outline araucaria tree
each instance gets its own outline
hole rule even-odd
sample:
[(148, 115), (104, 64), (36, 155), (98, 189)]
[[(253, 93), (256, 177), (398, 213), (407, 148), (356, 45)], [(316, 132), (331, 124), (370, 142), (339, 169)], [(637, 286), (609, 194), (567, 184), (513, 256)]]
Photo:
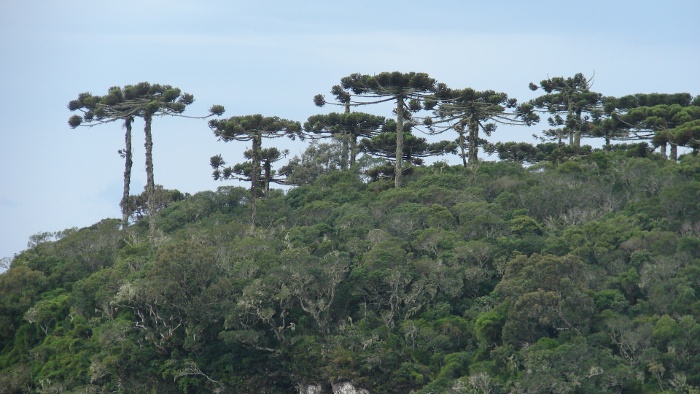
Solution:
[[(411, 113), (421, 110), (423, 101), (436, 90), (436, 81), (427, 74), (413, 72), (405, 73), (397, 72), (385, 72), (375, 75), (370, 75), (355, 73), (341, 79), (341, 84), (333, 87), (332, 92), (341, 102), (346, 101), (346, 106), (376, 104), (386, 102), (395, 102), (396, 130), (403, 130), (404, 122), (411, 119)], [(402, 187), (404, 133), (397, 132), (396, 137), (395, 169), (394, 178), (396, 187)], [(326, 102), (322, 95), (318, 95), (313, 99), (318, 106), (323, 106)], [(353, 101), (352, 97), (359, 97), (362, 101)], [(356, 96), (350, 96), (348, 92), (352, 92)]]
[(465, 167), (469, 164), (474, 165), (478, 160), (478, 149), (483, 140), (478, 136), (481, 129), (488, 137), (496, 129), (497, 124), (516, 125), (531, 125), (539, 120), (539, 116), (533, 112), (534, 107), (528, 103), (517, 105), (517, 99), (511, 98), (505, 93), (496, 92), (492, 90), (476, 91), (470, 88), (458, 90), (450, 89), (440, 83), (434, 102), (428, 101), (428, 108), (434, 108), (434, 118), (426, 117), (423, 123), (435, 133), (441, 133), (449, 129), (456, 131), (458, 135), (456, 142), (460, 150), (460, 156)]
[(530, 103), (539, 109), (546, 111), (551, 115), (548, 119), (550, 126), (554, 128), (543, 132), (546, 134), (557, 139), (560, 146), (564, 136), (568, 136), (570, 146), (580, 147), (581, 136), (592, 128), (593, 123), (600, 114), (600, 104), (603, 96), (590, 90), (592, 79), (587, 79), (582, 73), (578, 73), (574, 76), (569, 78), (555, 77), (542, 80), (539, 85), (533, 83), (529, 84), (530, 89), (534, 91), (540, 89), (544, 90), (545, 94), (530, 101)]
[[(69, 119), (69, 126), (75, 127), (85, 124), (98, 124), (123, 119), (127, 128), (126, 145), (125, 150), (120, 152), (126, 157), (125, 182), (125, 195), (122, 199), (122, 207), (123, 223), (126, 223), (125, 209), (128, 198), (128, 185), (131, 169), (131, 123), (136, 116), (144, 119), (144, 125), (146, 157), (145, 161), (147, 177), (146, 192), (148, 198), (147, 205), (149, 212), (149, 227), (151, 238), (155, 237), (156, 232), (155, 219), (155, 185), (153, 169), (152, 149), (153, 145), (152, 134), (152, 121), (154, 116), (161, 116), (170, 115), (181, 116), (187, 106), (194, 102), (193, 94), (182, 93), (180, 89), (169, 85), (151, 84), (145, 81), (135, 85), (128, 85), (123, 88), (114, 87), (110, 89), (109, 94), (103, 97), (93, 96), (89, 93), (80, 94), (78, 99), (70, 102), (68, 106), (71, 111), (79, 110), (83, 112), (83, 116), (75, 115)], [(211, 115), (221, 115), (224, 111), (224, 107), (215, 105), (210, 108)]]
[(385, 118), (381, 116), (373, 115), (361, 112), (352, 112), (338, 113), (334, 112), (329, 114), (312, 115), (304, 125), (304, 131), (313, 137), (318, 136), (321, 138), (330, 137), (339, 140), (342, 144), (341, 169), (347, 170), (354, 165), (358, 153), (357, 138), (370, 138), (378, 134), (385, 122)]
[[(259, 114), (254, 115), (236, 116), (226, 119), (214, 119), (209, 122), (210, 127), (218, 139), (225, 142), (234, 141), (251, 141), (252, 145), (250, 152), (251, 167), (250, 171), (251, 191), (251, 223), (255, 225), (256, 209), (256, 200), (259, 196), (260, 190), (262, 147), (262, 138), (274, 138), (286, 136), (290, 138), (302, 137), (301, 126), (299, 122), (273, 117), (265, 117)], [(210, 164), (214, 169), (214, 178), (218, 179), (222, 176), (219, 168), (226, 164), (220, 154), (210, 159)], [(229, 176), (233, 175), (234, 171), (230, 170)], [(223, 177), (227, 176), (225, 172)]]
[(131, 171), (133, 163), (132, 158), (132, 125), (134, 118), (138, 113), (138, 109), (133, 106), (131, 102), (125, 100), (123, 90), (119, 87), (111, 87), (106, 96), (96, 96), (86, 92), (79, 94), (78, 98), (69, 102), (68, 109), (72, 111), (80, 111), (83, 115), (74, 115), (69, 118), (69, 124), (72, 129), (81, 126), (92, 127), (101, 124), (117, 121), (122, 121), (125, 129), (125, 148), (117, 151), (125, 159), (125, 163), (122, 198), (120, 204), (122, 215), (122, 228), (126, 228), (128, 224), (129, 213), (128, 204), (130, 193), (130, 187)]
[[(403, 139), (402, 160), (415, 165), (421, 165), (425, 157), (456, 153), (457, 149), (456, 143), (449, 141), (441, 141), (430, 143), (424, 138), (418, 137), (410, 133), (411, 125), (404, 123)], [(397, 126), (395, 121), (391, 120), (384, 125), (381, 133), (371, 138), (366, 138), (361, 141), (360, 146), (361, 151), (371, 155), (386, 159), (392, 158), (396, 151), (396, 140)], [(373, 169), (368, 172), (371, 178), (376, 179), (384, 177), (390, 177), (393, 173), (393, 168), (390, 166), (381, 166)]]
[[(261, 172), (258, 178), (258, 190), (263, 190), (259, 193), (264, 197), (269, 197), (270, 183), (284, 184), (286, 180), (285, 176), (281, 176), (276, 171), (272, 169), (272, 164), (284, 158), (289, 153), (286, 149), (281, 151), (275, 147), (260, 149), (259, 156)], [(252, 163), (253, 153), (252, 149), (248, 149), (244, 152), (244, 156), (248, 161), (230, 166), (226, 166), (226, 163), (221, 155), (212, 156), (209, 163), (213, 169), (213, 176), (214, 180), (229, 180), (234, 179), (249, 182), (253, 180), (253, 167)]]
[(194, 102), (194, 97), (190, 94), (181, 92), (180, 88), (175, 88), (169, 85), (160, 85), (143, 82), (136, 85), (125, 88), (126, 97), (131, 98), (142, 102), (142, 109), (140, 113), (144, 120), (145, 124), (144, 128), (145, 138), (147, 183), (146, 186), (146, 192), (148, 196), (147, 206), (149, 211), (149, 227), (151, 238), (155, 237), (156, 232), (155, 217), (155, 187), (152, 152), (153, 143), (152, 136), (152, 120), (154, 116), (163, 115), (178, 115), (185, 111), (186, 106)]

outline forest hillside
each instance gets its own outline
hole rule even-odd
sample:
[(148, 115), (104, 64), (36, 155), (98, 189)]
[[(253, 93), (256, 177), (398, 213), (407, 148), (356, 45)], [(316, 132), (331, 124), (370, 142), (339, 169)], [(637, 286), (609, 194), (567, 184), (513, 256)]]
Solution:
[[(0, 393), (40, 393), (205, 392), (250, 393), (330, 392), (331, 384), (346, 382), (372, 393), (698, 393), (700, 380), (700, 158), (689, 153), (671, 161), (642, 143), (597, 149), (583, 147), (568, 151), (542, 147), (521, 157), (514, 145), (501, 149), (503, 161), (454, 166), (444, 162), (407, 168), (400, 189), (386, 171), (359, 171), (363, 162), (337, 169), (321, 165), (323, 149), (318, 145), (296, 161), (296, 186), (285, 192), (272, 187), (255, 196), (246, 188), (225, 186), (191, 195), (156, 187), (157, 205), (145, 204), (143, 196), (131, 196), (131, 224), (123, 228), (121, 219), (107, 219), (86, 228), (36, 235), (0, 279)], [(152, 233), (148, 217), (152, 212), (156, 230)]]

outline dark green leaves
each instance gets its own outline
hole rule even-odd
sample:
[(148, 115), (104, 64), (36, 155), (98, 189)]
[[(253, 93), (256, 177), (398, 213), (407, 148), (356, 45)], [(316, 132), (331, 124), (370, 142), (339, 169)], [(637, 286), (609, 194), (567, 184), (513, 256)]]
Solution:
[(259, 114), (253, 115), (235, 116), (228, 119), (214, 119), (209, 122), (210, 127), (216, 136), (225, 141), (238, 140), (245, 141), (249, 140), (255, 135), (259, 134), (268, 138), (277, 136), (277, 137), (285, 135), (290, 136), (300, 135), (301, 130), (301, 126), (299, 122), (283, 119), (276, 117), (265, 117)]
[(220, 116), (221, 115), (225, 112), (225, 110), (224, 106), (220, 105), (212, 105), (209, 110), (210, 113), (214, 115)]
[(375, 75), (368, 75), (356, 73), (341, 79), (341, 85), (343, 89), (349, 90), (358, 95), (362, 95), (371, 94), (379, 97), (386, 96), (406, 95), (408, 97), (417, 93), (432, 92), (437, 89), (435, 80), (430, 78), (428, 74), (415, 72), (403, 73), (397, 71), (393, 72), (385, 72)]
[(75, 128), (81, 125), (83, 119), (81, 116), (77, 115), (74, 115), (70, 117), (68, 122), (71, 128)]

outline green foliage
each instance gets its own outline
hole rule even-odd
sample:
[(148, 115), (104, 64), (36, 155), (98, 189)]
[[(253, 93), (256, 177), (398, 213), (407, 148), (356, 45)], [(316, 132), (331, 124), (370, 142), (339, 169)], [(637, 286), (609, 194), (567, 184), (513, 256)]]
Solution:
[(14, 258), (10, 269), (0, 276), (0, 388), (10, 392), (58, 391), (133, 392), (294, 392), (300, 385), (317, 384), (329, 390), (330, 384), (349, 381), (372, 392), (647, 392), (666, 391), (691, 392), (700, 386), (700, 243), (695, 223), (698, 165), (690, 158), (677, 166), (655, 157), (632, 157), (620, 150), (599, 153), (579, 160), (526, 168), (514, 162), (483, 163), (469, 168), (441, 164), (416, 169), (400, 189), (377, 187), (352, 171), (327, 171), (308, 183), (285, 192), (274, 190), (258, 203), (256, 225), (249, 223), (250, 191), (237, 187), (223, 187), (171, 202), (155, 214), (162, 235), (150, 243), (145, 227), (137, 224), (122, 231), (118, 220), (105, 220), (91, 227), (33, 236), (29, 249)]

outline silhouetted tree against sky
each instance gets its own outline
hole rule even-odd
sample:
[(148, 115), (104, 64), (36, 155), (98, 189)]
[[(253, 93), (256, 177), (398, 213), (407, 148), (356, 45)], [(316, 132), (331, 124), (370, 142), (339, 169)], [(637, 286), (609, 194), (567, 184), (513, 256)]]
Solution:
[(122, 228), (126, 228), (128, 224), (129, 213), (127, 208), (130, 192), (131, 171), (133, 163), (132, 156), (132, 125), (135, 115), (138, 111), (129, 102), (125, 102), (123, 92), (120, 87), (112, 87), (106, 96), (95, 96), (88, 93), (81, 93), (77, 99), (69, 102), (68, 109), (72, 111), (81, 111), (83, 115), (74, 115), (69, 118), (69, 125), (73, 128), (80, 126), (92, 127), (100, 124), (109, 123), (120, 120), (124, 121), (125, 135), (125, 148), (117, 152), (125, 159), (125, 164), (123, 184), (123, 193), (120, 205), (122, 213)]
[(532, 83), (528, 85), (533, 92), (541, 88), (545, 94), (530, 101), (536, 108), (546, 111), (551, 115), (548, 119), (550, 126), (555, 129), (545, 130), (545, 134), (556, 138), (561, 146), (563, 135), (569, 136), (569, 146), (580, 147), (581, 135), (590, 129), (593, 122), (600, 113), (600, 103), (603, 95), (591, 91), (592, 78), (588, 79), (580, 72), (572, 77), (555, 77), (542, 80), (539, 85)]
[[(436, 90), (436, 81), (428, 76), (428, 74), (415, 72), (403, 73), (397, 72), (385, 72), (375, 75), (371, 75), (355, 73), (341, 79), (341, 85), (334, 86), (331, 92), (335, 95), (339, 102), (345, 103), (347, 109), (349, 105), (361, 105), (376, 104), (386, 102), (395, 102), (395, 107), (397, 130), (403, 130), (403, 124), (405, 120), (409, 120), (411, 112), (416, 112), (422, 109), (421, 102)], [(403, 133), (396, 133), (395, 175), (395, 187), (402, 187), (403, 157)], [(322, 95), (317, 95), (314, 99), (316, 105), (323, 106), (326, 102)], [(359, 100), (354, 100), (349, 92), (353, 93)]]
[(355, 162), (358, 152), (357, 142), (359, 138), (370, 138), (380, 132), (382, 126), (385, 122), (385, 118), (380, 116), (359, 112), (352, 112), (338, 113), (334, 112), (329, 114), (314, 115), (310, 116), (304, 126), (304, 130), (312, 135), (325, 136), (336, 138), (341, 141), (343, 148), (341, 154), (341, 166), (343, 170), (349, 169)]
[[(404, 122), (402, 160), (415, 165), (421, 165), (423, 162), (422, 158), (456, 152), (457, 147), (456, 143), (449, 141), (441, 141), (429, 143), (426, 138), (418, 137), (410, 133), (411, 125)], [(360, 144), (361, 150), (374, 156), (389, 159), (394, 157), (396, 150), (396, 135), (397, 125), (395, 121), (391, 120), (386, 123), (381, 133), (371, 138), (363, 139)]]
[(475, 164), (478, 159), (478, 149), (482, 142), (479, 136), (480, 129), (488, 136), (496, 129), (497, 124), (518, 125), (531, 125), (539, 121), (539, 117), (533, 112), (533, 106), (527, 103), (518, 105), (517, 99), (509, 98), (507, 94), (491, 90), (479, 91), (469, 88), (458, 90), (450, 89), (440, 83), (435, 97), (436, 101), (427, 103), (429, 108), (434, 108), (434, 118), (426, 117), (424, 123), (435, 133), (441, 133), (449, 129), (455, 130), (458, 135), (457, 141), (460, 151), (460, 156), (465, 167), (469, 164)]
[[(256, 201), (259, 193), (261, 169), (262, 138), (276, 138), (286, 136), (290, 138), (302, 137), (300, 122), (274, 117), (265, 117), (259, 114), (254, 115), (236, 116), (226, 119), (213, 119), (208, 123), (217, 138), (225, 142), (234, 141), (251, 141), (250, 158), (252, 167), (250, 172), (251, 188), (251, 220), (253, 225), (255, 224), (256, 208)], [(218, 168), (226, 164), (220, 155), (210, 158), (210, 164), (214, 169), (213, 177), (218, 180), (221, 174)]]
[[(127, 85), (123, 88), (114, 87), (110, 89), (109, 94), (103, 97), (94, 96), (89, 93), (82, 93), (77, 100), (70, 101), (68, 108), (72, 111), (79, 110), (83, 112), (83, 116), (75, 115), (69, 119), (69, 125), (74, 128), (83, 124), (97, 124), (120, 120), (124, 120), (127, 128), (126, 145), (125, 150), (121, 152), (126, 158), (125, 185), (129, 182), (131, 167), (131, 123), (136, 116), (144, 119), (145, 146), (146, 154), (146, 171), (147, 175), (146, 192), (148, 196), (149, 222), (150, 236), (154, 238), (156, 229), (155, 222), (155, 204), (154, 199), (155, 187), (152, 152), (153, 145), (152, 132), (152, 121), (154, 116), (176, 115), (181, 116), (187, 106), (194, 102), (194, 96), (169, 85), (151, 84), (145, 81), (135, 85)], [(220, 115), (225, 111), (221, 105), (215, 105), (210, 108), (210, 115)], [(124, 218), (127, 197), (122, 199), (122, 213)]]
[[(226, 163), (221, 155), (213, 156), (210, 160), (210, 164), (213, 169), (213, 174), (214, 180), (229, 180), (234, 179), (249, 182), (253, 180), (253, 165), (252, 163), (253, 153), (252, 149), (248, 149), (244, 152), (244, 156), (248, 161), (231, 166), (225, 167)], [(269, 191), (270, 183), (276, 183), (281, 184), (285, 183), (285, 177), (275, 176), (278, 174), (272, 168), (272, 164), (284, 158), (290, 152), (287, 150), (280, 150), (274, 147), (269, 148), (262, 148), (259, 153), (261, 173), (258, 178), (258, 190), (260, 190), (263, 197), (269, 197)]]

